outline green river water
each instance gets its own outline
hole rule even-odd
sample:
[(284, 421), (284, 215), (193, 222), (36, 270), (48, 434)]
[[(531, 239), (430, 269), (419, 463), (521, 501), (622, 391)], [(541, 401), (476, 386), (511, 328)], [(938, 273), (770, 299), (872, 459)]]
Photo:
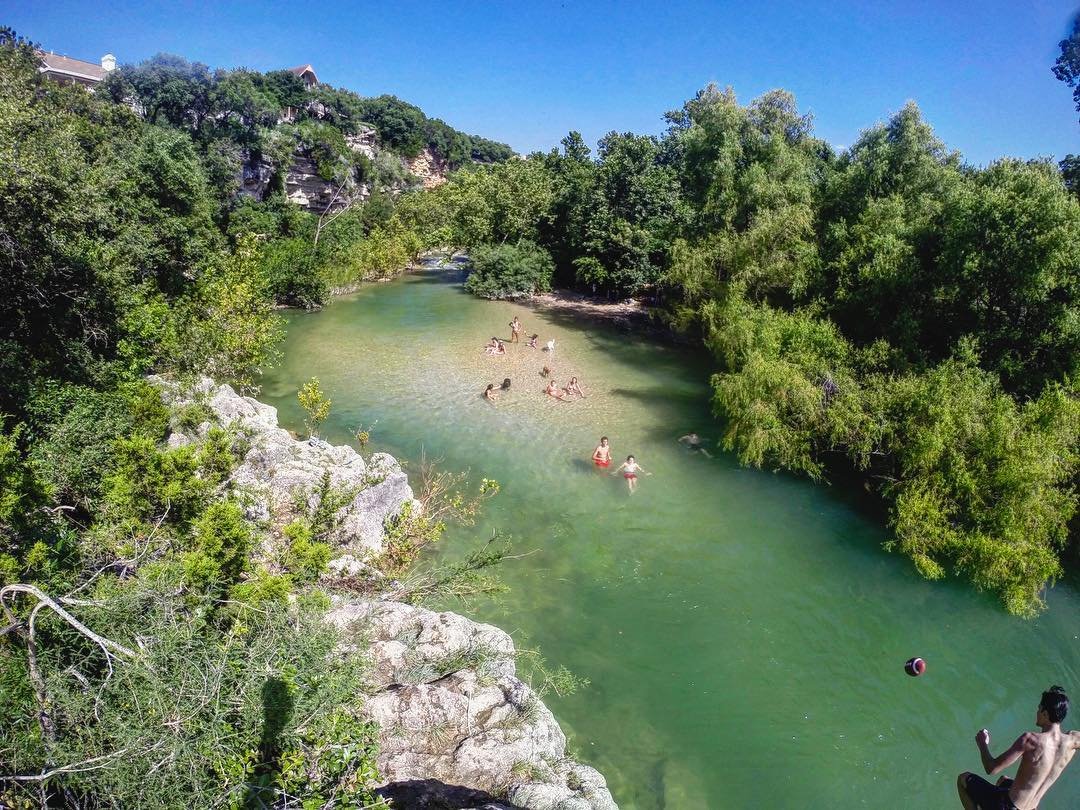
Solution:
[[(715, 442), (720, 430), (708, 411), (708, 358), (609, 326), (512, 304), (478, 301), (462, 291), (460, 274), (427, 272), (364, 288), (314, 314), (290, 313), (283, 362), (265, 378), (262, 399), (279, 408), (282, 426), (303, 430), (295, 391), (316, 375), (334, 404), (323, 435), (344, 444), (357, 424), (374, 425), (373, 445), (414, 466), (422, 455), (503, 485), (475, 527), (449, 530), (442, 553), (458, 553), (496, 528), (512, 534), (516, 553), (534, 552), (501, 567), (511, 593), (458, 610), (511, 632), (519, 646), (534, 647), (593, 683), (575, 695), (546, 697), (580, 758), (602, 770), (622, 808), (957, 807), (955, 774), (980, 766), (973, 734), (987, 725), (996, 753), (1032, 724), (1039, 693), (1052, 682), (1080, 692), (1080, 600), (1075, 588), (1061, 584), (1049, 594), (1049, 610), (1034, 622), (1013, 618), (962, 581), (923, 582), (904, 558), (881, 550), (888, 533), (881, 519), (845, 491), (782, 474), (743, 468), (728, 454), (694, 455), (675, 440), (692, 429)], [(601, 433), (609, 436), (617, 460), (632, 452), (648, 472), (631, 498), (622, 478), (599, 474), (587, 460)], [(529, 331), (557, 341), (554, 359), (518, 343), (503, 357), (485, 357), (480, 347), (493, 334), (505, 336), (514, 313)], [(589, 398), (564, 405), (543, 397), (539, 369), (548, 362), (561, 383), (576, 373)], [(1080, 807), (1080, 773), (1066, 773), (1042, 807)], [(482, 387), (510, 376), (513, 388), (493, 406), (480, 398)], [(929, 662), (925, 677), (908, 678), (902, 663), (915, 654)]]

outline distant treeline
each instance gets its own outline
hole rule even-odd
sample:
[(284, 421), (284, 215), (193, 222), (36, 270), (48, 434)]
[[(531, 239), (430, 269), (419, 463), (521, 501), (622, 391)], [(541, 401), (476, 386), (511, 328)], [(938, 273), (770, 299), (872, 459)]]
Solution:
[(713, 403), (725, 430), (723, 444), (748, 464), (796, 470), (818, 478), (853, 467), (888, 505), (893, 535), (887, 546), (907, 554), (922, 574), (935, 579), (955, 572), (1000, 595), (1010, 611), (1027, 616), (1040, 610), (1043, 585), (1059, 576), (1076, 506), (1080, 413), (1080, 206), (1052, 161), (1001, 159), (984, 168), (970, 166), (937, 139), (913, 102), (839, 152), (813, 134), (810, 116), (799, 113), (792, 95), (778, 90), (742, 106), (731, 91), (710, 86), (668, 115), (663, 137), (614, 132), (602, 138), (594, 157), (576, 132), (566, 136), (559, 151), (457, 173), (450, 183), (424, 196), (427, 241), (482, 249), (469, 288), (486, 297), (517, 297), (558, 284), (612, 296), (646, 295), (662, 302), (671, 327), (699, 337), (717, 358)]

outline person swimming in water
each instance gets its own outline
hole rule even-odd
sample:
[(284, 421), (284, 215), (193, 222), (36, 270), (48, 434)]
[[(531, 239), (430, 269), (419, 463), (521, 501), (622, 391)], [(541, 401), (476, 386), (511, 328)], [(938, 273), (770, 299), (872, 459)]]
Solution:
[(538, 339), (539, 335), (535, 333), (529, 338), (528, 344), (527, 344), (529, 348), (537, 348), (538, 344)]
[(509, 390), (511, 386), (511, 382), (510, 378), (504, 378), (504, 379), (500, 387), (503, 391)]
[(634, 456), (630, 455), (622, 465), (611, 474), (614, 475), (621, 472), (627, 483), (630, 494), (635, 492), (638, 474), (647, 475), (652, 475), (645, 471), (636, 461)]
[(565, 393), (569, 396), (578, 396), (585, 399), (585, 395), (580, 387), (577, 377), (574, 375), (564, 389)]
[(497, 398), (497, 393), (494, 384), (488, 384), (485, 390), (482, 395), (487, 401), (491, 402), (495, 402)]
[(597, 468), (606, 468), (610, 466), (611, 460), (611, 449), (609, 443), (608, 437), (602, 436), (592, 455), (592, 459)]
[(565, 401), (565, 394), (563, 390), (558, 388), (557, 384), (553, 378), (549, 382), (544, 392), (549, 396), (559, 401)]
[(678, 442), (686, 444), (691, 451), (699, 451), (708, 458), (712, 457), (705, 447), (703, 441), (699, 435), (694, 432), (692, 432), (683, 436), (679, 437)]

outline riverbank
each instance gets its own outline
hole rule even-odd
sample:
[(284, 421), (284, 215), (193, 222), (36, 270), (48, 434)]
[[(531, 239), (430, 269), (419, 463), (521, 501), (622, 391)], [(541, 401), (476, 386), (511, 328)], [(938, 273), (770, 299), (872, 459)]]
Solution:
[(326, 620), (339, 629), (343, 654), (364, 656), (370, 667), (369, 687), (357, 701), (357, 710), (379, 725), (379, 793), (408, 807), (442, 807), (466, 794), (472, 803), (535, 809), (617, 810), (602, 774), (567, 755), (565, 734), (536, 691), (516, 674), (516, 646), (504, 631), (451, 612), (439, 612), (397, 601), (401, 583), (381, 575), (378, 562), (388, 545), (386, 529), (408, 504), (414, 512), (421, 508), (400, 465), (390, 454), (376, 453), (366, 459), (349, 446), (335, 446), (318, 439), (301, 440), (278, 426), (277, 409), (205, 379), (189, 393), (162, 380), (155, 380), (174, 411), (200, 409), (208, 418), (198, 426), (173, 431), (168, 440), (171, 448), (190, 444), (217, 426), (243, 432), (250, 447), (228, 480), (229, 487), (242, 493), (247, 516), (268, 531), (256, 554), (271, 563), (284, 530), (299, 509), (312, 507), (325, 478), (340, 497), (328, 539), (333, 553), (320, 585), (332, 596)]

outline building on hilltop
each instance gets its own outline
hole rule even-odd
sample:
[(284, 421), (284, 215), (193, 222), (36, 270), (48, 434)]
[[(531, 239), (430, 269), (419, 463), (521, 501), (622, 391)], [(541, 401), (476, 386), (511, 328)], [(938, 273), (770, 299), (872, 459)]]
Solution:
[(307, 64), (287, 69), (289, 72), (300, 77), (304, 82), (307, 89), (312, 89), (318, 85), (318, 81), (317, 76), (311, 64)]
[(50, 52), (38, 51), (38, 56), (41, 61), (39, 70), (45, 77), (62, 84), (78, 84), (92, 90), (98, 84), (104, 80), (106, 76), (116, 68), (116, 58), (111, 54), (106, 54), (96, 63), (76, 59)]

